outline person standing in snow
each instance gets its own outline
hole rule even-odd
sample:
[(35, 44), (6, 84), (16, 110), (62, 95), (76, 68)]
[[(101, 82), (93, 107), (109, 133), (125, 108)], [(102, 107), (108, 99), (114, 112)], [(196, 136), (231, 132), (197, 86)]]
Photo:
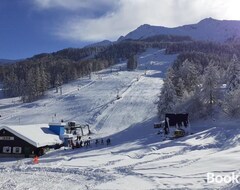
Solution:
[(80, 148), (83, 146), (83, 142), (84, 141), (80, 140)]
[(34, 164), (38, 164), (39, 162), (39, 157), (36, 155), (35, 154), (33, 161)]
[(72, 149), (76, 148), (75, 147), (74, 141), (72, 139), (71, 144)]
[(109, 137), (106, 141), (108, 146), (109, 145), (110, 145), (111, 140), (110, 139)]
[(76, 142), (76, 148), (80, 148), (80, 141), (78, 139)]
[(90, 139), (92, 138), (90, 136), (87, 141), (87, 146), (91, 147), (90, 143), (91, 143)]
[(88, 144), (87, 140), (84, 141), (84, 145), (87, 149)]
[(99, 142), (98, 138), (97, 140), (96, 138), (95, 145), (97, 146)]

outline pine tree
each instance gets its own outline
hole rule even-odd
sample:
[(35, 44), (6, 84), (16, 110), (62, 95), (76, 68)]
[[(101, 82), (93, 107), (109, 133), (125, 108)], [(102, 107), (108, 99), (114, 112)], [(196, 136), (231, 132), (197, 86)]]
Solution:
[(135, 70), (137, 67), (137, 63), (136, 56), (135, 55), (131, 55), (128, 60), (127, 65), (127, 69), (130, 70)]
[(234, 55), (229, 65), (226, 73), (227, 85), (227, 89), (228, 91), (232, 91), (239, 88), (240, 86), (240, 62), (237, 57), (238, 56)]
[(35, 73), (32, 80), (34, 81), (34, 83), (33, 88), (35, 92), (34, 91), (34, 96), (39, 97), (41, 93), (40, 91), (42, 81), (40, 73), (40, 71), (39, 67), (35, 67), (37, 68), (34, 68), (34, 73)]
[(223, 108), (225, 112), (226, 113), (231, 117), (235, 117), (235, 118), (240, 116), (240, 104), (239, 100), (240, 92), (240, 63), (236, 55), (234, 55), (227, 69), (226, 74), (227, 85), (226, 86), (226, 93), (224, 97), (223, 104)]
[(177, 83), (175, 87), (176, 91), (176, 93), (179, 99), (182, 99), (184, 95), (185, 91), (185, 88), (184, 83), (182, 79), (183, 78), (179, 78)]
[(224, 98), (224, 101), (223, 106), (224, 112), (228, 114), (228, 116), (232, 117), (237, 118), (240, 116), (240, 103), (239, 99), (240, 95), (240, 88), (239, 88), (237, 89), (236, 89), (232, 91), (228, 91)]
[(198, 78), (199, 74), (194, 64), (187, 59), (182, 63), (182, 64), (180, 68), (178, 73), (182, 79), (183, 81), (183, 83), (186, 89), (189, 93), (195, 90), (195, 88), (199, 83), (199, 82)]
[(219, 69), (215, 66), (213, 61), (211, 61), (206, 69), (202, 79), (203, 83), (202, 82), (202, 87), (201, 94), (203, 103), (204, 103), (211, 106), (215, 103), (217, 102), (219, 94), (220, 84), (220, 78), (218, 70)]
[(5, 77), (3, 83), (4, 95), (8, 97), (11, 97), (18, 96), (19, 91), (18, 78), (16, 74), (15, 73), (14, 67), (11, 67), (9, 73)]
[(35, 100), (36, 100), (36, 98), (38, 94), (38, 89), (37, 89), (39, 85), (39, 80), (37, 76), (36, 75), (36, 70), (32, 68), (28, 71), (27, 76), (25, 83), (26, 83), (25, 96), (26, 96), (25, 99), (27, 102), (31, 102)]
[(39, 68), (40, 76), (40, 84), (39, 89), (40, 95), (44, 95), (44, 92), (48, 89), (49, 83), (49, 77), (43, 65), (41, 64)]
[(158, 110), (160, 117), (163, 117), (166, 113), (170, 112), (174, 112), (174, 110), (176, 106), (177, 102), (177, 98), (176, 91), (174, 87), (170, 78), (168, 75), (164, 81), (163, 87), (162, 87), (160, 96), (159, 97), (158, 106)]

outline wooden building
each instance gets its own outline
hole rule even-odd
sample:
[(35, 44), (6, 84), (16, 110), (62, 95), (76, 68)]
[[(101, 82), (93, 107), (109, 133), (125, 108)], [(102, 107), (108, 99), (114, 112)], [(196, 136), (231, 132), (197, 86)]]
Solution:
[(50, 129), (52, 128), (47, 125), (49, 124), (39, 124), (35, 125), (25, 125), (5, 126), (1, 126), (0, 129), (0, 157), (32, 157), (35, 155), (40, 155), (44, 154), (45, 150), (50, 147), (58, 146), (63, 143), (60, 137), (61, 136)]

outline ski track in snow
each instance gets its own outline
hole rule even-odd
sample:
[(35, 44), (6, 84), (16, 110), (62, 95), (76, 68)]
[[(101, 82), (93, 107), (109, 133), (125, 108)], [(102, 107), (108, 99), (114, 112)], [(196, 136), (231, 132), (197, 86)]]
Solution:
[[(67, 120), (74, 120), (80, 123), (89, 123), (95, 133), (92, 138), (110, 137), (112, 141), (111, 146), (101, 145), (96, 146), (92, 144), (91, 148), (71, 149), (63, 149), (52, 151), (40, 158), (39, 164), (34, 165), (29, 158), (19, 160), (0, 158), (0, 190), (16, 190), (29, 189), (34, 190), (50, 189), (54, 190), (77, 189), (85, 190), (89, 189), (104, 190), (111, 189), (135, 190), (155, 189), (239, 189), (239, 184), (210, 184), (206, 182), (206, 172), (214, 172), (218, 174), (228, 174), (240, 170), (239, 162), (240, 148), (240, 131), (237, 123), (218, 123), (211, 121), (194, 125), (195, 133), (186, 137), (174, 140), (166, 140), (160, 135), (156, 135), (156, 131), (153, 127), (153, 123), (157, 121), (156, 101), (163, 82), (162, 79), (170, 63), (175, 59), (177, 55), (164, 55), (164, 50), (150, 49), (137, 57), (139, 65), (137, 71), (118, 71), (119, 66), (125, 68), (126, 63), (122, 63), (111, 68), (92, 74), (91, 79), (87, 78), (80, 79), (69, 84), (63, 85), (63, 94), (55, 93), (55, 89), (50, 90), (42, 100), (27, 104), (15, 103), (18, 99), (0, 99), (2, 117), (0, 119), (1, 124), (18, 123), (20, 118), (20, 123), (44, 123), (62, 119)], [(147, 75), (143, 74), (147, 67)], [(116, 99), (117, 93), (121, 99)], [(52, 116), (57, 113), (56, 117)]]

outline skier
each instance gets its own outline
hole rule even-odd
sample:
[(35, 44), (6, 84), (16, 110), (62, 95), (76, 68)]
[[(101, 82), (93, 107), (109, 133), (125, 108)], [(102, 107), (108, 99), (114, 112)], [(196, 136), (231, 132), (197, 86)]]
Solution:
[(104, 142), (103, 137), (101, 140), (101, 143), (103, 146)]

